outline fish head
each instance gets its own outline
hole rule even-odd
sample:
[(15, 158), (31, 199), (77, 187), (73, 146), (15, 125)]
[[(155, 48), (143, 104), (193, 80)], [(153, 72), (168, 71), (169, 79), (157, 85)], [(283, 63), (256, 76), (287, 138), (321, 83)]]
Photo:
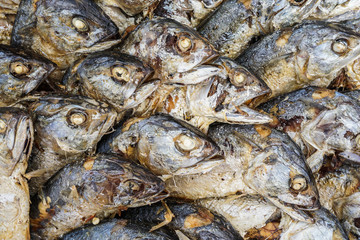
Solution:
[(142, 24), (130, 35), (121, 49), (131, 55), (137, 56), (145, 62), (149, 63), (154, 69), (157, 72), (165, 79), (176, 73), (181, 73), (189, 71), (195, 67), (209, 61), (218, 55), (215, 49), (202, 37), (192, 29), (173, 20), (167, 19), (159, 19), (157, 20), (149, 21)]
[(102, 154), (98, 154), (95, 159), (91, 169), (87, 175), (90, 179), (85, 181), (88, 183), (92, 181), (96, 183), (95, 187), (90, 184), (86, 184), (88, 188), (93, 188), (96, 193), (96, 202), (100, 202), (107, 205), (112, 205), (130, 207), (136, 207), (153, 203), (161, 200), (167, 197), (168, 193), (165, 190), (165, 185), (163, 181), (148, 170), (141, 166), (126, 160), (116, 155)]
[[(61, 1), (51, 0), (26, 0), (20, 5), (19, 10), (14, 28), (14, 35), (12, 39), (12, 44), (26, 46), (32, 48), (34, 44), (44, 44), (44, 48), (51, 48), (56, 52), (52, 53), (47, 52), (47, 55), (56, 54), (64, 55), (72, 53), (77, 50), (84, 48), (88, 48), (96, 44), (104, 41), (118, 34), (118, 28), (110, 19), (93, 1), (77, 0), (65, 0)], [(34, 43), (36, 36), (40, 43)], [(49, 50), (41, 49), (46, 52)]]
[(6, 176), (10, 176), (14, 169), (17, 164), (23, 164), (26, 169), (28, 159), (30, 155), (32, 147), (34, 130), (31, 118), (26, 112), (18, 108), (6, 107), (0, 107), (0, 112), (0, 173)]
[(69, 96), (55, 95), (51, 96), (42, 97), (30, 104), (29, 108), (34, 116), (34, 124), (36, 132), (36, 143), (43, 149), (61, 155), (70, 156), (80, 154), (87, 151), (91, 152), (95, 151), (95, 147), (97, 143), (113, 124), (116, 118), (116, 112), (106, 104), (94, 100), (86, 97), (76, 96)]
[(270, 120), (266, 116), (259, 113), (252, 115), (243, 107), (240, 105), (245, 105), (255, 98), (270, 93), (270, 89), (268, 87), (263, 81), (252, 74), (245, 68), (226, 58), (222, 58), (222, 60), (214, 62), (222, 69), (222, 74), (217, 75), (200, 84), (192, 85), (187, 86), (186, 99), (190, 106), (192, 113), (211, 118), (221, 122), (242, 123), (248, 121), (250, 123), (263, 120), (265, 122)]
[(15, 51), (15, 49), (5, 46), (0, 46), (0, 82), (1, 102), (10, 103), (17, 100), (30, 92), (38, 86), (54, 69), (54, 64), (53, 64), (46, 60), (42, 61), (37, 59), (26, 56)]
[(160, 1), (158, 0), (135, 0), (137, 1), (131, 0), (119, 0), (115, 1), (108, 1), (113, 5), (117, 6), (123, 10), (128, 16), (133, 16), (140, 13), (145, 9), (153, 4), (155, 4)]
[(114, 107), (118, 110), (124, 110), (124, 104), (125, 100), (129, 99), (144, 81), (149, 78), (153, 71), (151, 68), (144, 64), (137, 58), (129, 55), (113, 52), (103, 52), (90, 55), (80, 63), (74, 65), (73, 69), (70, 69), (66, 75), (65, 80), (67, 89), (72, 88), (74, 84), (79, 86), (82, 93), (95, 99), (105, 101)]
[(299, 50), (296, 54), (295, 60), (305, 77), (310, 80), (314, 80), (319, 78), (328, 76), (331, 74), (335, 74), (342, 68), (354, 61), (360, 55), (360, 35), (346, 31), (334, 26), (333, 27), (323, 24), (313, 25), (315, 24), (305, 24), (303, 29), (299, 28), (298, 33), (303, 32), (303, 38), (301, 42), (299, 42), (298, 48)]
[[(118, 139), (127, 144), (131, 142), (130, 147), (121, 147), (126, 150), (126, 155), (132, 154), (132, 157), (148, 168), (154, 173), (159, 175), (172, 174), (181, 169), (191, 167), (203, 161), (210, 161), (221, 156), (219, 148), (213, 141), (197, 129), (182, 121), (173, 118), (167, 115), (157, 115), (141, 120), (128, 129), (134, 133), (129, 135), (127, 139), (119, 135)], [(118, 149), (122, 148), (114, 141), (113, 145)]]
[(328, 152), (338, 152), (340, 156), (355, 162), (360, 163), (360, 107), (356, 101), (349, 101), (347, 102), (343, 102), (335, 105), (333, 109), (328, 109), (324, 110), (316, 117), (304, 125), (301, 135), (303, 139), (318, 150), (324, 150)]
[(358, 2), (355, 0), (320, 0), (320, 2), (315, 10), (311, 13), (310, 18), (310, 19), (321, 20), (331, 20), (331, 21), (335, 20), (339, 21), (346, 20), (353, 17), (356, 10), (360, 9), (359, 8)]

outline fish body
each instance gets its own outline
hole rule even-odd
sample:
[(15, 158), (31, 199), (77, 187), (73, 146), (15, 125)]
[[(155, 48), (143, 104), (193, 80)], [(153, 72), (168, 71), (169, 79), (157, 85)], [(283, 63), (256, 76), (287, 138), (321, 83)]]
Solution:
[(355, 60), (360, 55), (360, 37), (339, 28), (331, 27), (323, 23), (317, 23), (307, 22), (293, 28), (275, 32), (267, 36), (246, 50), (237, 60), (238, 62), (257, 74), (257, 76), (264, 80), (272, 91), (270, 98), (309, 86), (327, 87), (345, 66)]
[(61, 170), (43, 187), (42, 191), (33, 201), (31, 213), (31, 224), (33, 231), (32, 233), (34, 238), (47, 239), (55, 239), (72, 230), (82, 226), (90, 221), (98, 221), (129, 207), (137, 207), (153, 203), (162, 200), (168, 195), (163, 192), (164, 188), (164, 183), (158, 178), (143, 167), (127, 161), (118, 156), (112, 155), (100, 154), (100, 155), (86, 157), (84, 162), (80, 161), (67, 166)]
[(319, 1), (315, 0), (306, 1), (280, 0), (263, 1), (259, 0), (250, 0), (244, 1), (230, 0), (223, 3), (208, 19), (208, 20), (199, 27), (200, 34), (209, 40), (222, 55), (231, 58), (235, 58), (241, 54), (248, 46), (250, 42), (260, 36), (267, 35), (277, 30), (288, 27), (300, 22), (310, 14), (312, 10), (318, 5)]
[(44, 81), (45, 79), (55, 68), (54, 64), (46, 60), (39, 60), (28, 55), (25, 55), (11, 46), (0, 45), (0, 106), (7, 106), (28, 94)]
[(167, 189), (173, 197), (177, 197), (191, 199), (197, 199), (211, 197), (221, 197), (239, 193), (257, 193), (270, 200), (273, 204), (289, 214), (296, 219), (304, 221), (311, 221), (307, 215), (301, 210), (316, 210), (319, 206), (319, 197), (313, 176), (309, 168), (305, 162), (305, 158), (296, 144), (286, 134), (262, 125), (249, 126), (222, 124), (210, 126), (208, 134), (219, 146), (224, 153), (226, 162), (207, 173), (182, 176), (176, 176), (166, 181)]
[(358, 101), (333, 90), (312, 87), (308, 87), (279, 97), (259, 107), (265, 111), (272, 114), (277, 117), (277, 129), (287, 132), (292, 138), (296, 142), (301, 146), (304, 153), (307, 157), (307, 160), (313, 171), (318, 171), (322, 164), (323, 155), (336, 153), (353, 162), (359, 162), (359, 152), (360, 146), (358, 141), (360, 137), (360, 106)]
[(113, 124), (116, 118), (116, 112), (106, 104), (94, 100), (86, 97), (78, 96), (54, 95), (47, 95), (49, 96), (36, 97), (27, 104), (29, 110), (32, 114), (34, 121), (34, 127), (36, 132), (35, 137), (36, 146), (30, 159), (28, 172), (39, 170), (46, 171), (30, 181), (30, 191), (32, 195), (54, 174), (68, 163), (75, 161), (80, 157), (87, 153), (93, 153), (97, 143)]
[(124, 155), (125, 157), (134, 161), (138, 161), (157, 175), (173, 175), (207, 171), (213, 167), (223, 162), (219, 147), (209, 138), (204, 134), (195, 128), (182, 121), (173, 118), (167, 115), (155, 115), (148, 118), (138, 118), (132, 119), (125, 123), (114, 132), (106, 137), (100, 142), (98, 151), (103, 152), (111, 152)]
[(10, 45), (11, 34), (13, 27), (16, 15), (20, 2), (19, 0), (3, 0), (1, 1), (0, 2), (0, 44)]
[(30, 202), (29, 191), (27, 181), (24, 176), (31, 151), (34, 138), (34, 131), (31, 118), (26, 112), (18, 108), (2, 107), (0, 109), (0, 198), (0, 239), (30, 239), (29, 218)]
[(191, 240), (220, 239), (234, 239), (241, 240), (242, 238), (232, 227), (230, 224), (221, 217), (217, 215), (205, 208), (189, 203), (166, 202), (166, 205), (162, 204), (156, 204), (139, 208), (129, 209), (123, 216), (132, 220), (139, 224), (148, 223), (154, 225), (162, 222), (167, 219), (170, 213), (174, 216), (166, 226), (174, 230), (180, 231)]
[[(155, 71), (155, 76), (165, 83), (184, 83), (182, 79), (189, 75), (193, 76), (196, 71), (198, 66), (215, 58), (218, 54), (211, 45), (194, 30), (171, 19), (155, 19), (150, 21), (145, 21), (139, 25), (127, 37), (116, 49), (124, 53), (138, 57), (145, 63), (151, 66)], [(218, 69), (213, 67), (215, 74)], [(202, 73), (207, 77), (208, 72)], [(201, 81), (198, 79), (193, 79), (193, 81)], [(200, 67), (199, 71), (203, 70)]]
[(147, 83), (155, 86), (136, 98), (135, 92), (137, 92), (141, 89), (143, 82), (149, 78), (153, 72), (151, 68), (144, 64), (138, 59), (132, 56), (115, 52), (106, 51), (92, 54), (82, 60), (77, 62), (72, 68), (68, 69), (63, 80), (67, 92), (84, 95), (100, 101), (104, 101), (114, 107), (118, 112), (122, 112), (128, 109), (128, 105), (134, 106), (136, 100), (138, 105), (139, 104), (156, 90), (157, 84), (155, 83)]

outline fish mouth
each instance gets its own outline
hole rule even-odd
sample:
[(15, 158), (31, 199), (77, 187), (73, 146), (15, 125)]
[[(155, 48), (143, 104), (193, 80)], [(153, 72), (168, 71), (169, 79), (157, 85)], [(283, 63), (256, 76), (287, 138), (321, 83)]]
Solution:
[(360, 164), (360, 154), (359, 152), (351, 151), (344, 151), (340, 153), (339, 152), (338, 156), (347, 160), (351, 162), (356, 164)]
[(164, 190), (160, 192), (154, 196), (149, 199), (150, 204), (151, 203), (154, 203), (162, 200), (170, 196), (170, 193), (166, 190)]

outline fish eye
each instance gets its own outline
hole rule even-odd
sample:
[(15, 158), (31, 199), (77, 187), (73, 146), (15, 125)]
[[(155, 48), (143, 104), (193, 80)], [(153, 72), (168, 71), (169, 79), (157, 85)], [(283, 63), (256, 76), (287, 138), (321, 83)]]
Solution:
[(234, 74), (233, 81), (235, 85), (239, 85), (243, 83), (245, 81), (246, 77), (243, 73), (239, 72), (238, 72)]
[(185, 151), (188, 152), (196, 148), (196, 140), (193, 138), (183, 134), (182, 134), (178, 136), (176, 141), (175, 142), (176, 147), (181, 151)]
[(0, 133), (4, 133), (6, 130), (7, 129), (7, 125), (5, 121), (1, 119), (0, 120)]
[(299, 175), (301, 176), (297, 176), (291, 180), (291, 184), (290, 184), (291, 189), (292, 189), (298, 192), (305, 190), (307, 187), (307, 182), (305, 178), (306, 177)]
[(125, 182), (122, 185), (124, 189), (127, 193), (132, 195), (142, 190), (143, 188), (143, 184), (141, 182), (134, 180), (129, 180)]
[(80, 126), (84, 124), (87, 120), (87, 114), (85, 112), (81, 111), (71, 111), (73, 112), (69, 112), (67, 118), (68, 123), (73, 126)]
[(117, 81), (121, 81), (128, 82), (130, 81), (130, 76), (129, 72), (125, 67), (121, 66), (113, 66), (111, 70), (112, 77), (116, 79)]
[(189, 37), (185, 36), (181, 36), (178, 38), (177, 45), (178, 49), (183, 53), (187, 52), (192, 49), (192, 41)]
[(14, 62), (13, 61), (10, 65), (10, 72), (13, 76), (18, 77), (24, 76), (30, 72), (30, 67), (22, 62), (18, 61)]
[(289, 0), (289, 1), (292, 5), (296, 5), (297, 6), (301, 5), (307, 1), (308, 0)]
[(332, 46), (332, 51), (338, 54), (343, 54), (347, 52), (349, 47), (348, 44), (349, 46), (348, 40), (343, 38), (339, 38), (341, 39), (338, 39), (333, 42), (331, 48)]
[(89, 30), (89, 26), (87, 22), (83, 19), (78, 17), (74, 17), (72, 20), (72, 24), (78, 32), (87, 32)]

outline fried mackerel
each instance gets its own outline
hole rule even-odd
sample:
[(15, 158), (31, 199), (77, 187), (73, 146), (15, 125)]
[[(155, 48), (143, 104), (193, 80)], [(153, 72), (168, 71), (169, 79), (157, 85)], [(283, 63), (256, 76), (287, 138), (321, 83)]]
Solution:
[(180, 120), (177, 120), (167, 115), (155, 115), (148, 118), (139, 118), (131, 119), (115, 130), (112, 134), (105, 136), (103, 140), (99, 143), (99, 152), (111, 152), (121, 154), (134, 161), (138, 161), (157, 175), (176, 175), (198, 173), (202, 173), (208, 171), (223, 162), (223, 157), (218, 146), (209, 138), (197, 129)]
[(218, 68), (214, 66), (201, 66), (205, 63), (218, 56), (214, 48), (209, 44), (207, 40), (203, 38), (195, 31), (189, 27), (170, 19), (155, 19), (150, 21), (145, 21), (139, 25), (128, 36), (116, 49), (124, 53), (138, 57), (145, 63), (151, 66), (155, 71), (155, 77), (159, 78), (164, 83), (168, 83), (193, 84), (202, 81), (219, 72)]
[(178, 119), (186, 121), (206, 133), (209, 125), (215, 121), (219, 122), (245, 124), (258, 124), (270, 122), (270, 117), (246, 106), (252, 99), (270, 94), (270, 90), (262, 80), (256, 77), (245, 68), (228, 58), (220, 57), (211, 64), (218, 67), (220, 72), (200, 83), (177, 86), (161, 84), (154, 94), (135, 109), (134, 115), (139, 117), (149, 115), (158, 112), (169, 114)]
[(288, 27), (300, 22), (309, 15), (314, 8), (318, 5), (319, 0), (252, 0), (241, 1), (235, 0), (230, 0), (224, 2), (208, 19), (208, 20), (199, 27), (200, 34), (210, 41), (222, 55), (232, 58), (236, 58), (240, 54), (246, 49), (251, 41), (255, 41), (260, 36), (267, 35), (277, 30)]
[(260, 106), (263, 110), (274, 115), (277, 119), (272, 123), (279, 130), (286, 131), (296, 143), (301, 146), (302, 150), (307, 157), (307, 161), (313, 172), (317, 172), (322, 166), (324, 156), (335, 154), (354, 163), (360, 163), (360, 103), (356, 100), (333, 90), (313, 87), (309, 87), (279, 97)]
[(224, 153), (226, 162), (216, 167), (209, 172), (204, 174), (196, 174), (181, 176), (176, 176), (166, 181), (168, 191), (170, 192), (171, 196), (190, 199), (195, 199), (213, 197), (221, 197), (231, 195), (237, 193), (257, 193), (268, 199), (275, 205), (295, 219), (310, 222), (313, 220), (303, 210), (313, 211), (319, 208), (319, 197), (313, 176), (300, 149), (291, 139), (287, 134), (270, 128), (263, 125), (243, 125), (216, 124), (211, 126), (208, 133), (209, 137), (213, 139)]
[(119, 114), (140, 104), (156, 90), (159, 85), (160, 81), (146, 81), (152, 76), (153, 72), (152, 68), (141, 62), (138, 58), (126, 54), (109, 51), (105, 51), (88, 55), (86, 58), (78, 61), (68, 70), (63, 79), (63, 87), (68, 93), (85, 95), (100, 101), (104, 101), (116, 109)]
[(93, 226), (88, 226), (83, 228), (77, 229), (65, 235), (60, 239), (67, 240), (98, 240), (96, 239), (109, 240), (115, 239), (122, 240), (136, 239), (157, 240), (171, 240), (178, 239), (175, 233), (162, 228), (156, 231), (149, 232), (149, 228), (144, 226), (121, 219), (112, 219), (112, 220)]
[(34, 97), (22, 102), (32, 114), (34, 120), (35, 136), (35, 145), (29, 163), (28, 173), (27, 176), (31, 179), (29, 183), (30, 191), (32, 195), (54, 174), (68, 163), (75, 161), (86, 154), (95, 152), (96, 145), (101, 138), (109, 129), (113, 124), (116, 118), (116, 112), (106, 104), (86, 97), (78, 96), (51, 95), (40, 97)]
[[(275, 32), (265, 37), (260, 41), (248, 48), (237, 60), (241, 64), (253, 71), (259, 77), (265, 81), (272, 91), (270, 98), (309, 86), (327, 87), (340, 73), (345, 66), (355, 60), (360, 55), (360, 36), (339, 28), (334, 28), (320, 22), (316, 23), (307, 22), (290, 29)], [(263, 103), (267, 99), (261, 99)]]
[(221, 5), (224, 0), (162, 0), (159, 4), (154, 12), (154, 16), (158, 16), (166, 18), (170, 18), (175, 20), (185, 25), (195, 28), (208, 16)]
[(192, 240), (212, 240), (221, 239), (228, 240), (232, 239), (241, 240), (242, 238), (233, 228), (231, 225), (220, 216), (212, 212), (205, 208), (189, 203), (167, 201), (165, 204), (156, 204), (139, 208), (130, 209), (123, 214), (123, 217), (131, 220), (140, 225), (149, 223), (153, 226), (158, 226), (158, 224), (165, 223), (167, 227), (181, 233)]
[(38, 86), (54, 69), (54, 64), (44, 59), (40, 60), (31, 56), (25, 54), (9, 46), (0, 45), (0, 106), (7, 106), (28, 94)]
[(20, 48), (28, 49), (56, 63), (58, 70), (51, 76), (54, 81), (50, 82), (56, 87), (57, 81), (61, 79), (64, 70), (72, 64), (76, 60), (85, 54), (106, 49), (119, 41), (107, 41), (114, 37), (118, 34), (118, 28), (109, 18), (93, 1), (87, 0), (65, 0), (61, 1), (53, 0), (25, 0), (21, 2), (18, 10), (12, 34), (11, 45)]
[(0, 198), (0, 239), (30, 239), (29, 218), (30, 201), (27, 180), (23, 177), (27, 167), (27, 162), (30, 155), (34, 138), (34, 132), (32, 122), (30, 116), (24, 111), (18, 108), (2, 107), (0, 109)]
[(133, 163), (129, 162), (118, 156), (114, 155), (99, 154), (99, 155), (87, 157), (84, 162), (79, 162), (68, 165), (57, 173), (51, 180), (47, 182), (40, 193), (32, 200), (31, 213), (30, 212), (32, 236), (35, 239), (55, 239), (70, 231), (82, 226), (87, 223), (91, 223), (96, 224), (104, 218), (112, 216), (129, 207), (137, 207), (153, 203), (161, 200), (169, 195), (164, 191), (164, 184), (161, 180), (146, 169)]

